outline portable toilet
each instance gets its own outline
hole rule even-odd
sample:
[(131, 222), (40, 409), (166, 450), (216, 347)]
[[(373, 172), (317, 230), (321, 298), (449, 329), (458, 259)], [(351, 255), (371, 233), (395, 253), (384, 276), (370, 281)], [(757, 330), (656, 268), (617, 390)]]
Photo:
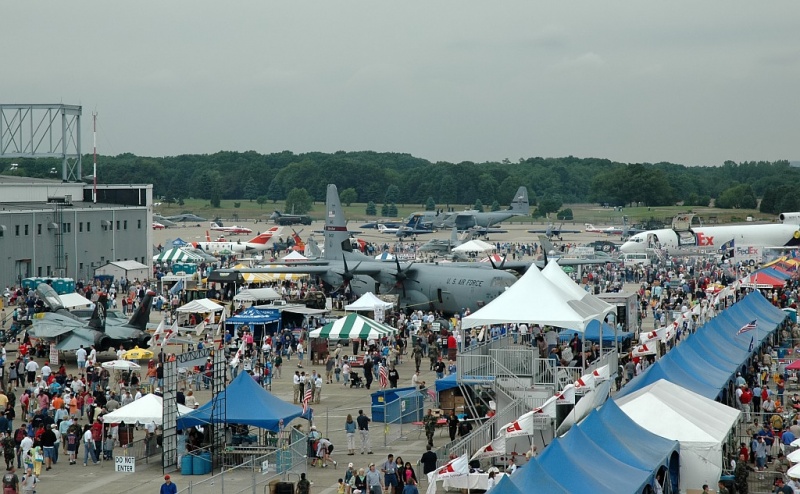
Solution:
[(784, 308), (783, 311), (785, 312), (792, 323), (795, 324), (797, 323), (797, 310), (792, 308)]
[(64, 294), (68, 293), (66, 280), (63, 278), (54, 278), (52, 281), (52, 286), (56, 293), (60, 295), (64, 295)]

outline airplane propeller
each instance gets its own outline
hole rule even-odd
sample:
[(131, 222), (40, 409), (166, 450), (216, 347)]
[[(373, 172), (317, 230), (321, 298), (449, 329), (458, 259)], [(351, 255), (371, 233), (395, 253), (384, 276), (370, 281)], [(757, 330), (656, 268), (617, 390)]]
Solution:
[[(355, 278), (355, 273), (351, 270), (348, 267), (346, 260), (343, 255), (343, 264), (344, 268), (343, 272), (335, 271), (337, 275), (342, 276), (343, 282), (340, 288), (344, 287), (350, 284)], [(352, 270), (356, 270), (360, 266), (361, 262), (358, 262)], [(362, 279), (357, 281), (363, 281)]]
[(395, 276), (396, 284), (400, 284), (402, 288), (404, 298), (406, 296), (406, 292), (405, 281), (411, 281), (415, 283), (419, 283), (419, 281), (408, 277), (408, 272), (414, 263), (412, 261), (405, 269), (401, 269), (398, 257), (396, 255), (395, 259), (397, 271), (394, 275)]

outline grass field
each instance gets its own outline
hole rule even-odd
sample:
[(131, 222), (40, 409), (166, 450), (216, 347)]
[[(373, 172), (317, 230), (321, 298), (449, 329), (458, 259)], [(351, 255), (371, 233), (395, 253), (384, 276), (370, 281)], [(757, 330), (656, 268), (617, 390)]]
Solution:
[[(743, 222), (750, 216), (756, 221), (773, 221), (777, 218), (772, 215), (765, 215), (755, 210), (733, 210), (705, 207), (672, 206), (668, 207), (637, 207), (623, 208), (621, 212), (611, 208), (604, 208), (596, 204), (574, 204), (562, 206), (573, 210), (574, 220), (563, 223), (581, 225), (586, 222), (601, 225), (622, 225), (622, 215), (627, 216), (630, 224), (652, 218), (662, 221), (681, 213), (693, 212), (706, 223), (713, 222), (715, 217), (718, 223)], [(188, 199), (183, 206), (162, 204), (154, 208), (156, 213), (166, 216), (189, 212), (211, 220), (219, 216), (225, 222), (267, 220), (274, 210), (284, 211), (284, 203), (280, 201), (276, 203), (268, 202), (261, 207), (255, 202), (246, 201), (222, 200), (220, 208), (212, 208), (208, 200)], [(343, 207), (346, 216), (350, 222), (361, 222), (378, 219), (390, 219), (379, 216), (371, 217), (365, 214), (366, 203), (355, 203), (350, 206)], [(424, 210), (423, 206), (415, 204), (398, 205), (399, 218), (404, 218), (413, 212)], [(316, 220), (324, 219), (324, 203), (317, 201), (309, 215)], [(542, 218), (521, 217), (508, 221), (534, 223), (542, 223), (549, 221)], [(470, 208), (467, 205), (453, 207), (456, 211)], [(235, 202), (241, 203), (239, 208), (234, 207)], [(551, 215), (552, 221), (561, 222), (555, 220), (555, 215)]]

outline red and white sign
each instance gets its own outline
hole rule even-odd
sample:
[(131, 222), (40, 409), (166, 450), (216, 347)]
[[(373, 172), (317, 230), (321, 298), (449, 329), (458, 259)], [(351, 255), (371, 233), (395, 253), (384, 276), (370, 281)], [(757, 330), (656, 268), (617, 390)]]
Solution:
[(609, 366), (605, 365), (594, 370), (592, 374), (597, 382), (601, 382), (610, 379), (610, 373)]
[(574, 384), (569, 384), (560, 392), (555, 395), (556, 400), (555, 403), (559, 405), (564, 404), (575, 405), (575, 388)]
[(587, 389), (593, 389), (595, 385), (596, 379), (594, 375), (591, 373), (581, 376), (574, 384), (576, 389), (584, 390)]
[(501, 432), (499, 436), (486, 445), (479, 449), (471, 458), (471, 460), (502, 456), (506, 454), (506, 436)]
[(436, 471), (436, 479), (442, 479), (469, 474), (468, 456), (465, 454), (451, 461), (440, 469)]
[(499, 434), (504, 434), (506, 438), (521, 436), (532, 435), (534, 430), (533, 423), (533, 418), (534, 412), (532, 411), (524, 414), (514, 421), (505, 425)]
[(532, 411), (533, 415), (538, 418), (545, 417), (556, 418), (556, 396), (552, 396), (545, 401), (540, 407), (536, 408)]

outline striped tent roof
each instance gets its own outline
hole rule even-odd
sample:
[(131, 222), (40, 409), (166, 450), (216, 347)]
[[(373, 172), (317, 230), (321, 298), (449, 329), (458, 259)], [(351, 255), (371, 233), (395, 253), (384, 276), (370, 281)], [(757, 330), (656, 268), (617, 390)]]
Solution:
[(337, 320), (310, 332), (309, 336), (313, 337), (333, 339), (351, 339), (355, 338), (370, 339), (375, 339), (388, 334), (394, 334), (398, 330), (358, 314), (351, 314), (343, 318)]
[[(304, 273), (260, 273), (242, 272), (241, 275), (244, 282), (251, 284), (268, 283), (286, 280), (299, 280), (308, 278), (310, 274)], [(242, 264), (238, 264), (231, 269), (240, 270), (250, 269), (248, 265)]]
[(175, 248), (171, 249), (168, 249), (153, 257), (153, 260), (159, 262), (198, 262), (203, 261), (203, 256), (189, 252), (180, 248)]

